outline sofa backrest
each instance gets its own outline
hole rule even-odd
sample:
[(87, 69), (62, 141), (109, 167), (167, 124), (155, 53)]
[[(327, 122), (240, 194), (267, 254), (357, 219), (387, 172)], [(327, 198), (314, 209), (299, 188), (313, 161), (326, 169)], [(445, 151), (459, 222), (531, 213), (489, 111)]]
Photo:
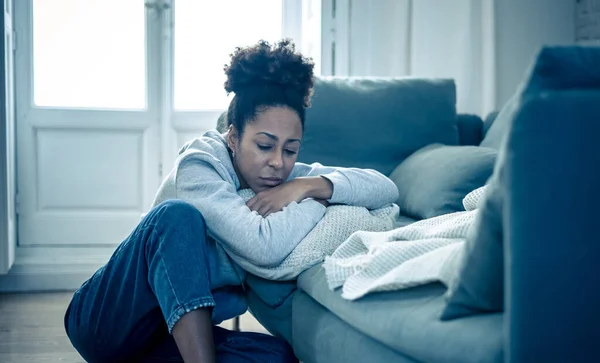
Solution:
[(450, 79), (384, 78), (349, 77), (345, 78), (327, 77), (317, 79), (312, 100), (312, 107), (307, 109), (304, 139), (298, 161), (307, 163), (318, 162), (325, 165), (368, 168), (373, 168), (388, 176), (397, 165), (415, 151), (424, 146), (434, 143), (457, 145), (459, 141), (456, 110), (456, 90), (454, 81)]

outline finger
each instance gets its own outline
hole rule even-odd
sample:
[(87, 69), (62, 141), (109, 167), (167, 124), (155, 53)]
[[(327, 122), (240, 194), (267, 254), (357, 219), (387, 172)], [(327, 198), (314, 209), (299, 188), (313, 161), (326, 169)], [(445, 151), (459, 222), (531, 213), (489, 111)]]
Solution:
[(266, 205), (262, 205), (258, 210), (258, 212), (261, 216), (265, 217), (270, 213), (271, 209), (271, 208), (270, 204), (264, 204)]
[(257, 196), (254, 196), (246, 202), (247, 207), (254, 211), (253, 207), (254, 207), (257, 201)]

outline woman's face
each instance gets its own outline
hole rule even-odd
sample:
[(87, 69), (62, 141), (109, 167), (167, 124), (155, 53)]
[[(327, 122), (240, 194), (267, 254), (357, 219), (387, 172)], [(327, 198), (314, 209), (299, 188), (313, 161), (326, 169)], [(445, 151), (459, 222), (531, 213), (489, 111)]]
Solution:
[(229, 147), (234, 151), (233, 163), (240, 181), (242, 189), (250, 188), (256, 193), (280, 184), (286, 181), (290, 174), (296, 161), (302, 138), (302, 125), (298, 114), (287, 107), (269, 107), (258, 114), (255, 120), (246, 124), (241, 140), (234, 125), (229, 132), (228, 141)]

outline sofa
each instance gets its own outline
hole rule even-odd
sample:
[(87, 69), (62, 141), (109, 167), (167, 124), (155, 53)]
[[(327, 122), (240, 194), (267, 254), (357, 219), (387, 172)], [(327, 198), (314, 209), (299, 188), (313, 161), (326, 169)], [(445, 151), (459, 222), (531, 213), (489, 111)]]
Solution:
[[(456, 88), (452, 79), (388, 78), (320, 78), (316, 83), (312, 106), (307, 112), (307, 120), (300, 161), (330, 165), (374, 168), (389, 176), (398, 185), (400, 214), (396, 228), (424, 219), (463, 210), (462, 199), (469, 191), (495, 180), (504, 202), (487, 223), (483, 216), (468, 237), (463, 263), (452, 288), (436, 282), (403, 290), (373, 293), (354, 301), (342, 299), (339, 290), (329, 290), (322, 264), (310, 268), (293, 281), (269, 281), (249, 275), (245, 288), (251, 314), (272, 334), (288, 340), (301, 362), (569, 362), (600, 361), (597, 344), (600, 340), (600, 284), (596, 267), (600, 249), (596, 225), (600, 215), (600, 153), (595, 145), (600, 134), (600, 47), (544, 47), (539, 51), (510, 102), (485, 118), (456, 113)], [(479, 240), (478, 234), (492, 234), (496, 241), (486, 244)], [(454, 307), (454, 317), (444, 317)]]

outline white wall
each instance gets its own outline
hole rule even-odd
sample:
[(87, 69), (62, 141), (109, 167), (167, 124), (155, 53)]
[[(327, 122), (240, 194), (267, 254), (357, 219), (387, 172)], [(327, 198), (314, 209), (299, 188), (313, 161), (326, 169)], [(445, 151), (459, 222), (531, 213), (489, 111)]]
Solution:
[(492, 42), (493, 36), (491, 19), (484, 19), (489, 16), (481, 0), (466, 0), (450, 1), (428, 0), (414, 0), (412, 5), (410, 61), (410, 75), (420, 77), (432, 77), (453, 78), (456, 84), (457, 98), (457, 111), (465, 113), (484, 114), (494, 107), (488, 99), (485, 89), (493, 80), (493, 74), (487, 73), (486, 53), (493, 51), (486, 46)]
[(496, 98), (497, 104), (500, 108), (513, 94), (538, 50), (543, 45), (562, 45), (575, 43), (575, 10), (576, 0), (495, 0), (496, 63)]
[(349, 75), (362, 75), (386, 77), (408, 74), (409, 70), (409, 58), (405, 50), (409, 48), (410, 34), (407, 30), (409, 26), (408, 0), (353, 0), (350, 7), (349, 52)]
[(600, 45), (600, 0), (577, 0), (576, 9), (576, 40), (578, 44), (586, 45)]
[(488, 112), (501, 108), (514, 92), (541, 46), (548, 44), (562, 45), (575, 43), (575, 0), (343, 0), (338, 0), (338, 4), (347, 3), (350, 9), (347, 39), (348, 75), (357, 76), (405, 76), (454, 78), (457, 85), (457, 111), (477, 114), (484, 117)]

